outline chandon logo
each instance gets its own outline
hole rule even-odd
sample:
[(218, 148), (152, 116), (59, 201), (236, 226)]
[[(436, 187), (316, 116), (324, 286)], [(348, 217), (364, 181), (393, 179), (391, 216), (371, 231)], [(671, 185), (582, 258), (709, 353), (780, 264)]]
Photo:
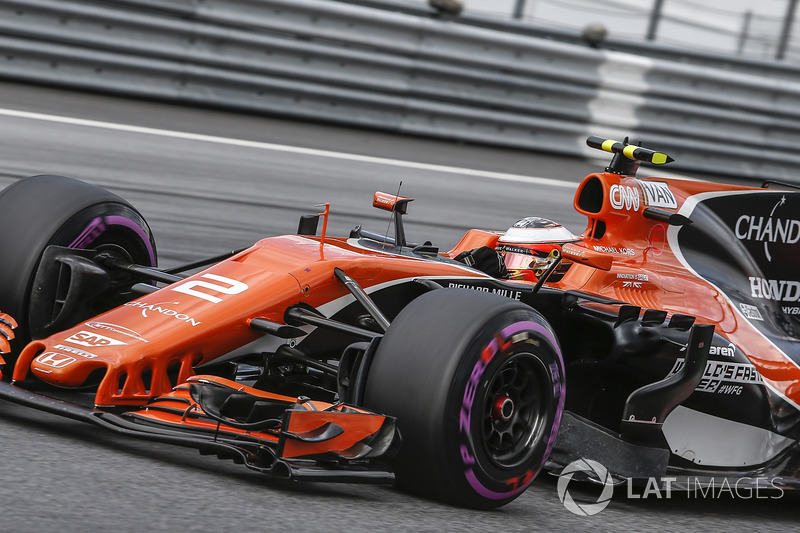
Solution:
[(738, 218), (734, 230), (738, 240), (764, 242), (764, 249), (767, 260), (771, 262), (772, 258), (769, 249), (769, 243), (797, 244), (800, 240), (800, 220), (794, 219), (783, 219), (775, 217), (775, 211), (787, 201), (783, 195), (773, 208), (769, 216), (742, 215)]
[(136, 301), (124, 303), (124, 306), (140, 308), (142, 315), (146, 318), (148, 318), (148, 311), (161, 314), (161, 315), (174, 317), (176, 319), (190, 324), (194, 327), (200, 325), (201, 322), (187, 315), (170, 308), (167, 306), (178, 305), (180, 302), (164, 302), (152, 304), (148, 304), (144, 302)]

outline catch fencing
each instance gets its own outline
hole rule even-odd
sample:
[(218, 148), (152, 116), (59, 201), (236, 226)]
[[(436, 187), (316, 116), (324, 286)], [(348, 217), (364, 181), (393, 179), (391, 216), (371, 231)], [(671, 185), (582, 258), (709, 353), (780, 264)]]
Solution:
[(784, 65), (719, 63), (690, 61), (661, 52), (653, 56), (589, 46), (578, 40), (553, 39), (494, 23), (481, 25), (474, 18), (443, 16), (428, 8), (408, 9), (389, 0), (336, 1), (332, 0), (0, 0), (0, 78), (199, 104), (418, 135), (566, 154), (591, 154), (583, 141), (591, 134), (615, 138), (631, 136), (676, 158), (675, 168), (752, 178), (777, 179), (800, 183), (798, 144), (800, 137), (800, 71)]

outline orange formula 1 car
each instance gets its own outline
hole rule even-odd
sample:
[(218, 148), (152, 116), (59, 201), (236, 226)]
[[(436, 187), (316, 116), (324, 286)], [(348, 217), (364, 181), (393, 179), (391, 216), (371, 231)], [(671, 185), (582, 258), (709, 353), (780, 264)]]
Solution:
[[(265, 238), (248, 248), (173, 269), (158, 269), (155, 243), (147, 223), (128, 202), (100, 188), (56, 175), (21, 180), (0, 193), (0, 310), (0, 348), (4, 352), (0, 398), (101, 426), (125, 435), (196, 448), (273, 476), (303, 481), (392, 482), (415, 493), (464, 506), (491, 509), (515, 499), (545, 467), (557, 472), (578, 458), (597, 460), (617, 479), (769, 479), (773, 486), (798, 486), (800, 414), (800, 192), (787, 187), (753, 188), (687, 180), (635, 177), (639, 161), (666, 163), (669, 157), (642, 147), (591, 137), (588, 144), (616, 154), (605, 172), (588, 175), (578, 187), (573, 207), (589, 218), (585, 233), (575, 238), (554, 222), (528, 217), (506, 232), (469, 230), (452, 251), (406, 241), (402, 220), (411, 199), (377, 192), (372, 205), (393, 213), (394, 236), (379, 235), (356, 227), (347, 238), (326, 236), (327, 212), (302, 217), (297, 234)], [(61, 205), (59, 211), (41, 213), (41, 203)]]

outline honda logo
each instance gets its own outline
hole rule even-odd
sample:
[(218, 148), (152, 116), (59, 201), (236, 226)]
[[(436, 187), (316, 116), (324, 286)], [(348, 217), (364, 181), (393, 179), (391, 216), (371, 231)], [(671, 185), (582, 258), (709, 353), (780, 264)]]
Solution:
[(70, 356), (56, 352), (46, 352), (37, 357), (35, 361), (43, 365), (55, 368), (62, 368), (76, 361), (76, 359)]

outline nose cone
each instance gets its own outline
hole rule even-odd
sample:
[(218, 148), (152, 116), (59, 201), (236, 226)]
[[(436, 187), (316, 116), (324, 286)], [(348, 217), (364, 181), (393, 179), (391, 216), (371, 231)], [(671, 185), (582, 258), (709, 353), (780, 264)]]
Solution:
[(99, 359), (97, 354), (76, 347), (60, 343), (49, 345), (39, 342), (33, 342), (25, 348), (21, 357), (29, 356), (30, 353), (38, 353), (31, 362), (30, 369), (37, 377), (51, 384), (63, 387), (77, 387), (86, 383), (91, 373), (96, 370), (107, 367), (105, 362)]

